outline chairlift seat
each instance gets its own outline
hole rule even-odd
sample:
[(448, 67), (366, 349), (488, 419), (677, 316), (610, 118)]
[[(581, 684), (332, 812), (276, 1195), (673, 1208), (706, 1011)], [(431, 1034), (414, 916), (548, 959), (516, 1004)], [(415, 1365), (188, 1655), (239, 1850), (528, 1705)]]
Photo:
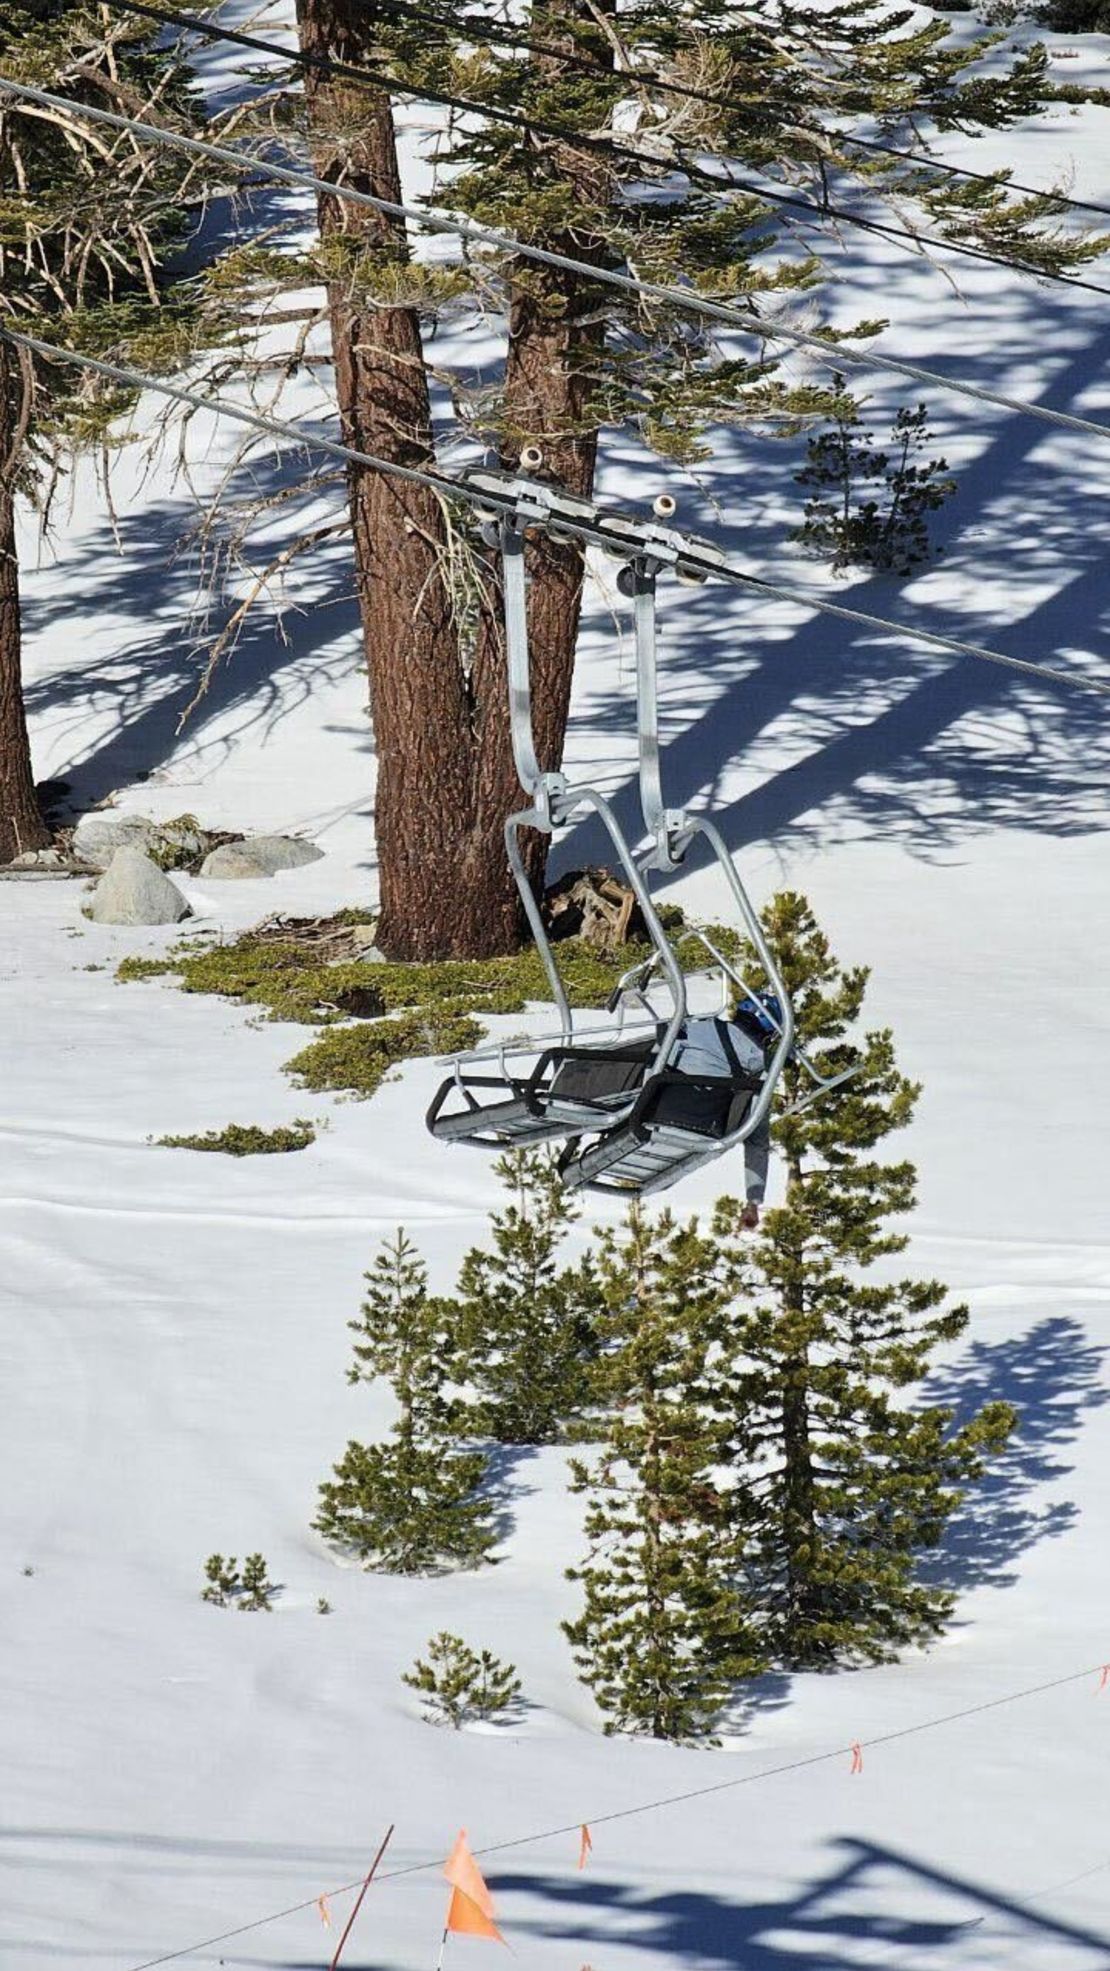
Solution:
[(762, 1076), (743, 1068), (727, 1076), (692, 1076), (673, 1068), (663, 1068), (648, 1079), (629, 1115), (612, 1123), (591, 1142), (570, 1142), (559, 1162), (560, 1175), (567, 1188), (586, 1188), (622, 1193), (643, 1194), (665, 1189), (720, 1153), (720, 1146), (740, 1132), (762, 1086)]
[[(639, 1095), (658, 1043), (655, 1034), (642, 1039), (601, 1046), (563, 1044), (542, 1050), (528, 1075), (482, 1073), (462, 1060), (438, 1088), (427, 1115), (427, 1127), (439, 1140), (523, 1146), (598, 1131), (631, 1109)], [(451, 1103), (454, 1095), (462, 1105)]]

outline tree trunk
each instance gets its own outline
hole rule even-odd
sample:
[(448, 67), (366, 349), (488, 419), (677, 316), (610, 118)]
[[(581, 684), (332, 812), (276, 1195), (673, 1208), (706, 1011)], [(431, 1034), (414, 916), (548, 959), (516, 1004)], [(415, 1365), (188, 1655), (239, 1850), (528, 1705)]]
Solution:
[[(784, 1359), (781, 1368), (783, 1479), (782, 1541), (785, 1565), (786, 1589), (784, 1620), (784, 1656), (788, 1663), (792, 1661), (791, 1636), (804, 1626), (813, 1610), (811, 1568), (802, 1551), (811, 1556), (816, 1536), (816, 1503), (812, 1448), (809, 1430), (809, 1361), (807, 1348), (801, 1342), (795, 1352)], [(786, 1311), (800, 1326), (805, 1314), (804, 1289), (800, 1283), (787, 1285), (784, 1296)], [(787, 1207), (803, 1183), (800, 1163), (791, 1159), (787, 1171)], [(803, 1651), (797, 1660), (798, 1664), (811, 1660)]]
[[(507, 814), (524, 805), (510, 746), (503, 635), (492, 572), (474, 631), (453, 604), (447, 567), (448, 524), (435, 494), (353, 465), (349, 481), (358, 593), (378, 763), (376, 826), (381, 908), (377, 941), (392, 958), (478, 957), (518, 949), (524, 933), (523, 913), (506, 863), (503, 830)], [(605, 329), (582, 319), (594, 300), (575, 277), (526, 278), (523, 270), (511, 296), (504, 463), (514, 465), (524, 442), (540, 444), (550, 476), (577, 494), (592, 490), (597, 431), (581, 429), (586, 393), (582, 355), (601, 346)], [(434, 461), (428, 386), (417, 310), (354, 296), (340, 269), (327, 289), (338, 399), (345, 442), (394, 462), (419, 466)], [(529, 547), (533, 704), (538, 755), (549, 770), (562, 763), (582, 587), (582, 556), (572, 545), (541, 542)], [(316, 174), (398, 202), (402, 196), (389, 98), (310, 69), (305, 80)], [(361, 0), (297, 0), (303, 50), (358, 66), (375, 60), (372, 10)], [(334, 251), (345, 236), (355, 253), (373, 247), (394, 269), (409, 259), (404, 225), (321, 194), (320, 235)], [(523, 844), (532, 885), (541, 887), (549, 838), (529, 833)]]
[(24, 852), (48, 846), (51, 838), (37, 804), (22, 694), (21, 657), (22, 636), (14, 504), (14, 485), (29, 412), (28, 385), (9, 344), (0, 343), (0, 865)]

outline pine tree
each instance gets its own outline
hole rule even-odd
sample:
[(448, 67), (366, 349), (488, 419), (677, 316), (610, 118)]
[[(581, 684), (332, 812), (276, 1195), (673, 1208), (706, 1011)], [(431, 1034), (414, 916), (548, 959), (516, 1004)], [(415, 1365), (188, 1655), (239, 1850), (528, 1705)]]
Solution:
[[(82, 102), (141, 115), (153, 106), (164, 120), (193, 113), (187, 72), (172, 49), (159, 47), (159, 27), (122, 18), (109, 20), (91, 0), (16, 0), (0, 16), (0, 65), (9, 79), (49, 88), (75, 105), (72, 115), (0, 98), (0, 327), (131, 359), (146, 369), (172, 366), (189, 348), (187, 289), (168, 280), (166, 262), (184, 238), (190, 207), (205, 191), (194, 161), (94, 129), (76, 113)], [(59, 464), (78, 446), (98, 441), (128, 399), (120, 391), (0, 339), (0, 864), (49, 843), (36, 799), (22, 695), (22, 637), (15, 514), (19, 498), (44, 507)]]
[[(906, 1248), (907, 1237), (888, 1229), (888, 1219), (913, 1209), (916, 1173), (911, 1162), (884, 1163), (873, 1153), (886, 1136), (909, 1123), (920, 1090), (899, 1071), (889, 1029), (848, 1037), (863, 1008), (868, 972), (840, 967), (804, 898), (790, 892), (777, 898), (766, 916), (767, 930), (794, 998), (800, 1040), (829, 1071), (858, 1066), (860, 1075), (801, 1114), (781, 1119), (773, 1130), (786, 1173), (786, 1202), (764, 1213), (759, 1238), (740, 1232), (737, 1200), (719, 1202), (713, 1231), (731, 1250), (733, 1298), (724, 1331), (738, 1433), (730, 1455), (738, 1470), (747, 1536), (746, 1579), (767, 1653), (790, 1668), (825, 1667), (840, 1661), (881, 1661), (942, 1631), (953, 1595), (921, 1574), (919, 1556), (936, 1545), (966, 1486), (1007, 1438), (1016, 1418), (1008, 1403), (990, 1402), (965, 1426), (953, 1430), (951, 1408), (899, 1398), (919, 1386), (937, 1346), (957, 1339), (968, 1323), (967, 1308), (947, 1305), (945, 1287), (936, 1280), (874, 1278), (869, 1269)], [(787, 1100), (811, 1086), (795, 1062), (785, 1072)]]
[(666, 1213), (655, 1223), (633, 1206), (622, 1234), (602, 1235), (599, 1270), (604, 1298), (602, 1388), (609, 1407), (606, 1440), (597, 1460), (572, 1464), (572, 1488), (590, 1495), (585, 1522), (588, 1557), (569, 1577), (584, 1584), (585, 1604), (580, 1617), (564, 1625), (582, 1678), (607, 1716), (606, 1731), (627, 1730), (683, 1742), (710, 1733), (739, 1678), (760, 1668), (760, 1659), (738, 1583), (743, 1546), (742, 1517), (722, 1480), (731, 1423), (717, 1360), (720, 1322), (729, 1287), (716, 1246)]
[(485, 1649), (475, 1653), (460, 1637), (442, 1631), (427, 1644), (427, 1660), (418, 1658), (411, 1671), (403, 1673), (402, 1681), (423, 1696), (428, 1719), (442, 1720), (458, 1730), (470, 1718), (492, 1719), (509, 1710), (520, 1696), (521, 1686), (513, 1665), (506, 1664)]
[(452, 1448), (447, 1431), (447, 1406), (443, 1393), (448, 1357), (443, 1303), (428, 1295), (426, 1267), (402, 1230), (380, 1250), (367, 1277), (368, 1291), (359, 1320), (349, 1324), (357, 1336), (350, 1382), (389, 1378), (400, 1407), (391, 1442), (367, 1446), (352, 1440), (334, 1472), (334, 1480), (322, 1483), (315, 1528), (330, 1542), (387, 1572), (424, 1573), (449, 1565), (474, 1565), (487, 1557), (496, 1537), (490, 1506), (481, 1491), (488, 1464), (483, 1454)]
[(589, 1256), (573, 1266), (559, 1267), (558, 1252), (578, 1212), (574, 1200), (560, 1183), (554, 1158), (546, 1151), (522, 1150), (498, 1158), (493, 1169), (512, 1197), (506, 1208), (491, 1215), (492, 1248), (474, 1247), (463, 1259), (451, 1315), (459, 1353), (456, 1378), (469, 1384), (477, 1399), (457, 1406), (456, 1416), (470, 1434), (488, 1435), (503, 1443), (533, 1445), (552, 1443), (578, 1428), (591, 1394), (590, 1371), (596, 1352), (597, 1284)]
[[(892, 133), (918, 111), (944, 127), (1003, 127), (1039, 108), (1047, 85), (1043, 49), (984, 64), (993, 39), (952, 35), (948, 23), (855, 0), (815, 10), (786, 0), (767, 21), (714, 2), (684, 13), (655, 0), (599, 9), (593, 0), (541, 0), (514, 26), (484, 0), (463, 10), (382, 8), (355, 0), (297, 0), (303, 49), (387, 79), (376, 89), (315, 65), (283, 111), (320, 177), (396, 201), (402, 189), (388, 82), (455, 95), (477, 107), (438, 134), (436, 163), (450, 207), (586, 264), (683, 284), (720, 299), (785, 300), (822, 279), (820, 213), (863, 195), (891, 200), (893, 216), (1053, 271), (1081, 263), (1103, 244), (1058, 228), (1059, 202), (1011, 195), (1000, 177), (962, 184), (929, 167), (854, 149), (838, 133), (859, 119), (872, 133)], [(751, 424), (787, 435), (829, 407), (827, 377), (787, 385), (764, 344), (738, 348), (689, 313), (622, 295), (592, 278), (483, 248), (446, 260), (413, 254), (406, 223), (320, 194), (318, 243), (307, 249), (299, 230), (236, 250), (219, 270), (219, 305), (235, 292), (246, 320), (302, 315), (288, 369), (303, 377), (304, 339), (323, 318), (304, 290), (322, 282), (344, 438), (386, 460), (415, 468), (435, 461), (431, 384), (449, 391), (458, 428), (510, 469), (536, 444), (551, 480), (577, 495), (592, 494), (600, 435), (624, 429), (669, 461), (707, 458), (711, 426)], [(379, 767), (376, 803), (381, 947), (398, 960), (484, 955), (516, 946), (525, 926), (503, 853), (502, 822), (519, 797), (509, 743), (495, 564), (470, 514), (428, 490), (352, 464), (336, 510), (333, 467), (303, 483), (303, 533), (280, 547), (269, 573), (346, 527), (351, 532)], [(562, 758), (582, 589), (583, 557), (575, 543), (540, 538), (528, 544), (538, 759), (551, 770)], [(497, 309), (505, 318), (504, 376), (444, 362), (438, 324)], [(277, 510), (297, 511), (284, 484), (267, 504), (253, 484), (230, 525), (236, 549)], [(769, 176), (788, 204), (725, 183), (713, 159)], [(523, 843), (531, 881), (542, 884), (548, 838), (534, 830)], [(818, 211), (798, 252), (796, 195)], [(282, 108), (268, 92), (258, 127), (267, 139)], [(694, 85), (700, 98), (676, 97), (666, 85)]]
[(835, 571), (860, 564), (905, 575), (930, 555), (929, 518), (956, 490), (956, 480), (944, 477), (948, 464), (944, 457), (919, 458), (931, 442), (926, 404), (898, 409), (891, 431), (892, 449), (875, 451), (873, 434), (863, 423), (860, 404), (844, 388), (844, 377), (836, 372), (833, 381), (839, 397), (827, 427), (808, 439), (806, 465), (795, 474), (796, 481), (811, 494), (805, 505), (805, 520), (793, 538), (829, 559)]

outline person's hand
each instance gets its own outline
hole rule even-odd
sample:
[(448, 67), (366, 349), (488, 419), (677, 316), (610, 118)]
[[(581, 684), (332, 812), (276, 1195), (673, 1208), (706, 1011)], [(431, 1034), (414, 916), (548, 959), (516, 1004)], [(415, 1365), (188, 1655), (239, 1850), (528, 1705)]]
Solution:
[(740, 1215), (740, 1224), (743, 1229), (754, 1229), (758, 1227), (760, 1216), (760, 1206), (755, 1200), (747, 1200), (743, 1206)]

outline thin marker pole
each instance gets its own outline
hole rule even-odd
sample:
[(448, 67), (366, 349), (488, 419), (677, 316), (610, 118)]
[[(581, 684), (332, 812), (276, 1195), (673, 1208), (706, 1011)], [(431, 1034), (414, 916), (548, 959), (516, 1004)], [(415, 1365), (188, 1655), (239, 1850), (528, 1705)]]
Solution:
[(345, 1927), (339, 1940), (329, 1971), (336, 1971), (343, 1948), (360, 1909), (367, 1890), (373, 1879), (394, 1831), (394, 1824), (390, 1824), (374, 1858), (369, 1871), (361, 1887)]

